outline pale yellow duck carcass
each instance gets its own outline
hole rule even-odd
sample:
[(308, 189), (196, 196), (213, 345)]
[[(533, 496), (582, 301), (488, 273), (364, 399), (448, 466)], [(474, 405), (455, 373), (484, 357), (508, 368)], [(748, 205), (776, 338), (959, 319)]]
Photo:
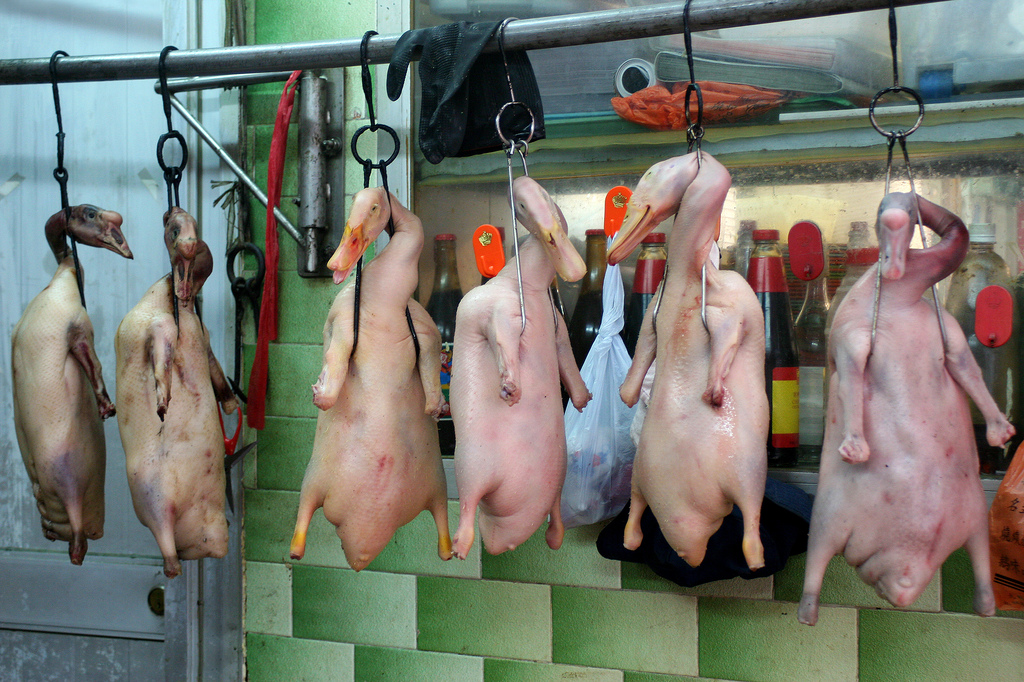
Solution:
[(368, 188), (356, 193), (341, 242), (329, 262), (336, 283), (341, 283), (393, 216), (394, 232), (384, 249), (362, 269), (358, 339), (355, 335), (354, 313), (357, 291), (353, 280), (335, 297), (324, 326), (324, 367), (313, 388), (313, 402), (319, 409), (312, 455), (303, 480), (296, 523), (290, 551), (293, 560), (304, 556), (308, 526), (315, 511), (322, 506), (327, 520), (335, 525), (349, 566), (358, 571), (367, 566), (389, 542), (396, 530), (426, 510), (432, 514), (438, 531), (438, 555), (447, 561), (451, 555), (446, 483), (440, 453), (436, 420), (444, 405), (440, 382), (440, 333), (424, 307), (411, 298), (418, 282), (417, 266), (424, 239), (420, 220), (381, 188)]
[[(703, 563), (708, 541), (737, 504), (741, 510), (744, 528), (742, 550), (749, 568), (755, 570), (765, 565), (759, 527), (767, 470), (766, 444), (769, 419), (764, 377), (765, 343), (763, 313), (751, 286), (737, 273), (718, 270), (709, 258), (722, 207), (732, 182), (728, 171), (708, 153), (696, 152), (657, 163), (643, 175), (631, 197), (621, 229), (607, 255), (611, 265), (625, 258), (644, 236), (664, 220), (675, 215), (669, 235), (665, 278), (643, 321), (633, 361), (619, 393), (627, 406), (637, 403), (644, 377), (656, 357), (657, 369), (634, 460), (630, 508), (624, 535), (624, 547), (635, 550), (642, 541), (640, 517), (649, 505), (669, 545), (692, 567)], [(706, 326), (702, 318), (702, 269), (706, 276), (704, 303)]]
[(87, 539), (97, 539), (103, 536), (104, 510), (105, 443), (102, 421), (116, 412), (103, 383), (101, 366), (95, 351), (93, 326), (82, 303), (72, 253), (65, 238), (68, 234), (82, 244), (106, 248), (127, 258), (133, 257), (120, 229), (122, 218), (119, 214), (89, 205), (78, 205), (54, 214), (46, 223), (46, 237), (59, 265), (49, 285), (28, 304), (12, 335), (12, 373), (14, 419), (17, 439), (41, 517), (44, 536), (50, 540), (68, 540), (71, 563), (81, 565), (87, 550)]
[(560, 502), (566, 467), (566, 444), (560, 378), (577, 410), (582, 410), (590, 398), (570, 348), (565, 321), (553, 304), (549, 287), (557, 271), (566, 281), (578, 281), (586, 272), (585, 264), (568, 239), (566, 222), (559, 208), (539, 183), (524, 175), (512, 183), (518, 219), (531, 233), (519, 249), (525, 322), (521, 311), (516, 259), (510, 259), (496, 277), (465, 295), (457, 312), (453, 354), (458, 364), (453, 369), (450, 388), (451, 410), (456, 434), (455, 469), (460, 501), (460, 520), (454, 543), (455, 556), (465, 559), (474, 540), (474, 522), (478, 506), (480, 531), (485, 549), (493, 555), (516, 548), (549, 519), (546, 540), (550, 548), (559, 549), (564, 535)]
[(165, 243), (171, 258), (172, 272), (158, 280), (121, 322), (116, 335), (118, 422), (126, 459), (129, 486), (137, 518), (153, 532), (164, 561), (164, 573), (171, 578), (181, 573), (180, 560), (225, 556), (229, 534), (224, 511), (225, 499), (224, 444), (217, 404), (228, 414), (238, 406), (221, 368), (211, 350), (208, 331), (195, 312), (195, 296), (212, 271), (213, 261), (207, 245), (198, 238), (195, 219), (177, 206), (164, 215)]

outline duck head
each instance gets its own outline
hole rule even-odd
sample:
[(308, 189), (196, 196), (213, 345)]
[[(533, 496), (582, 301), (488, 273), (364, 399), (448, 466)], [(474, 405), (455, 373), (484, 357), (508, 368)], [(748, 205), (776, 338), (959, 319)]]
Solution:
[(70, 235), (81, 244), (108, 249), (128, 259), (132, 259), (133, 255), (121, 230), (123, 217), (115, 211), (105, 210), (89, 204), (82, 204), (57, 212), (48, 219), (45, 228), (47, 239), (59, 262), (69, 251), (64, 235)]
[(198, 236), (196, 220), (180, 207), (175, 207), (164, 214), (164, 239), (171, 263), (174, 294), (178, 300), (186, 303), (192, 300), (203, 281), (196, 282), (196, 270), (197, 258), (205, 244)]
[(340, 243), (328, 262), (327, 267), (334, 272), (333, 280), (337, 285), (346, 278), (370, 245), (386, 227), (391, 215), (391, 211), (387, 195), (382, 187), (362, 189), (355, 195)]
[(513, 181), (513, 199), (515, 203), (517, 219), (544, 248), (558, 275), (568, 282), (579, 281), (586, 273), (586, 264), (568, 238), (566, 221), (561, 211), (545, 190), (534, 180), (527, 176), (521, 176)]

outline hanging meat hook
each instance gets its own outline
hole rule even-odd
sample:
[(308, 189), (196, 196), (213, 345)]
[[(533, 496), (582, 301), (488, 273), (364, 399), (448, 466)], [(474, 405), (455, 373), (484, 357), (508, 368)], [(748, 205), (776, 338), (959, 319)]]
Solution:
[[(915, 213), (913, 219), (919, 229), (922, 245), (926, 245), (926, 236), (923, 223), (921, 222), (918, 198), (906, 143), (906, 138), (918, 129), (923, 121), (925, 110), (923, 99), (914, 89), (899, 85), (899, 77), (897, 53), (898, 43), (897, 23), (894, 3), (890, 0), (888, 20), (893, 74), (893, 85), (882, 89), (874, 95), (868, 107), (869, 120), (873, 128), (887, 140), (887, 158), (884, 191), (885, 195), (889, 194), (892, 171), (893, 149), (898, 141), (902, 152), (906, 174), (914, 201)], [(908, 129), (887, 130), (882, 128), (875, 117), (875, 109), (879, 100), (889, 93), (902, 93), (910, 96), (918, 106), (918, 115), (914, 124)], [(881, 287), (882, 283), (881, 270), (881, 260), (882, 254), (880, 249), (875, 285), (869, 355), (873, 349), (877, 331)], [(936, 286), (931, 287), (934, 306), (944, 349), (947, 345), (947, 336)]]
[[(67, 187), (68, 177), (68, 172), (64, 165), (64, 152), (65, 134), (63, 130), (61, 109), (56, 71), (58, 58), (62, 56), (69, 56), (67, 52), (57, 49), (50, 58), (49, 67), (58, 131), (56, 135), (57, 139), (57, 165), (52, 173), (60, 188), (62, 210), (66, 223), (70, 218), (70, 207)], [(65, 234), (70, 240), (77, 284), (82, 307), (86, 309), (86, 302), (84, 292), (84, 282), (77, 249), (77, 239), (71, 234)]]

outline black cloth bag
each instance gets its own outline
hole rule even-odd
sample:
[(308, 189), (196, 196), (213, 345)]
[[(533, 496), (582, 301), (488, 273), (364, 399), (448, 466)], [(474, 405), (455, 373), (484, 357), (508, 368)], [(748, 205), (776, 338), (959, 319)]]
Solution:
[[(498, 29), (500, 22), (458, 23), (408, 31), (396, 42), (387, 76), (387, 94), (393, 102), (401, 95), (410, 61), (419, 56), (419, 75), (422, 91), (419, 130), (419, 145), (427, 160), (435, 165), (447, 157), (469, 156), (497, 150), (503, 147), (495, 126), (495, 118), (502, 106), (511, 100), (505, 66), (500, 53), (482, 54), (482, 50)], [(532, 67), (525, 51), (506, 51), (509, 73), (517, 100), (525, 104), (533, 113), (535, 124), (533, 140), (545, 137), (541, 98)], [(508, 138), (525, 139), (530, 129), (530, 116), (522, 106), (508, 107), (502, 118), (502, 132)]]
[(806, 552), (812, 501), (812, 497), (794, 486), (769, 478), (766, 483), (766, 491), (761, 510), (760, 534), (764, 549), (765, 566), (757, 571), (750, 571), (742, 552), (743, 520), (738, 506), (724, 519), (721, 527), (709, 540), (705, 557), (700, 566), (691, 567), (669, 546), (650, 508), (646, 509), (641, 517), (642, 543), (634, 552), (623, 547), (623, 534), (629, 510), (629, 505), (601, 531), (596, 542), (599, 553), (607, 559), (647, 564), (658, 575), (679, 585), (690, 587), (713, 581), (729, 579), (738, 576), (748, 580), (774, 574), (784, 567), (790, 555)]

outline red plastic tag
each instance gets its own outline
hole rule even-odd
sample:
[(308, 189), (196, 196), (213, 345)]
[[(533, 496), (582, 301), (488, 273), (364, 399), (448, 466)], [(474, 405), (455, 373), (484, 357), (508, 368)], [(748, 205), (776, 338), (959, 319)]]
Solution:
[(505, 263), (504, 249), (500, 232), (497, 228), (489, 224), (485, 224), (478, 227), (474, 232), (472, 242), (478, 269), (482, 276), (492, 278), (497, 275)]
[(818, 277), (824, 268), (825, 259), (822, 241), (821, 231), (815, 223), (810, 221), (801, 221), (792, 226), (788, 235), (789, 259), (791, 269), (796, 277), (806, 281), (811, 281)]
[(998, 285), (991, 285), (981, 290), (977, 296), (975, 310), (975, 334), (980, 343), (988, 347), (995, 348), (1001, 346), (1007, 342), (1011, 336), (1013, 319), (1013, 301), (1010, 292)]
[(627, 205), (632, 194), (631, 190), (623, 186), (618, 186), (613, 188), (607, 193), (605, 202), (604, 225), (605, 234), (610, 237), (615, 235), (620, 228), (625, 214)]

